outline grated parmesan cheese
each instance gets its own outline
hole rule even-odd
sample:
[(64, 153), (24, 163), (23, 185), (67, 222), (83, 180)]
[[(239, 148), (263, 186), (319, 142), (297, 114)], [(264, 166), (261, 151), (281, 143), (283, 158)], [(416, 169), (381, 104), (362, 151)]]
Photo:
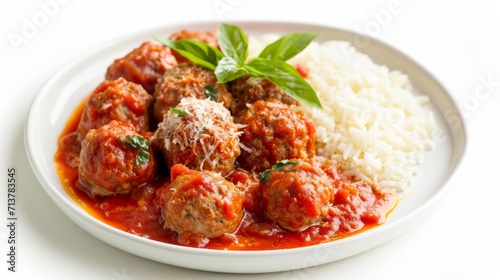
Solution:
[[(195, 167), (200, 170), (209, 170), (219, 172), (225, 172), (228, 164), (234, 164), (236, 157), (240, 154), (239, 143), (239, 126), (234, 123), (231, 114), (222, 104), (206, 99), (202, 100), (196, 98), (188, 97), (182, 99), (180, 103), (175, 108), (183, 111), (187, 114), (178, 115), (169, 110), (162, 121), (159, 125), (154, 137), (156, 142), (170, 160), (178, 157), (177, 153), (189, 155), (180, 162), (175, 161), (170, 162), (170, 166), (176, 163), (181, 163), (192, 168)], [(194, 154), (194, 160), (191, 159)]]

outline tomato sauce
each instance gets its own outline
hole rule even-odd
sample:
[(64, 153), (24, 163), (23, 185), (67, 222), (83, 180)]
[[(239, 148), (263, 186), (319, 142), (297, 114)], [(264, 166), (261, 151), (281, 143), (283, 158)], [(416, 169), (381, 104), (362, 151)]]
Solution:
[[(250, 195), (246, 197), (244, 218), (236, 232), (217, 238), (210, 239), (201, 245), (196, 242), (181, 240), (179, 234), (164, 228), (160, 209), (156, 201), (155, 192), (161, 185), (169, 183), (169, 179), (165, 174), (159, 175), (156, 181), (140, 186), (129, 195), (121, 195), (105, 197), (91, 197), (78, 187), (78, 161), (80, 145), (76, 136), (76, 130), (84, 105), (83, 101), (74, 112), (60, 136), (58, 149), (55, 155), (56, 168), (62, 184), (73, 200), (95, 218), (111, 226), (136, 235), (166, 243), (216, 249), (241, 250), (267, 250), (293, 248), (306, 246), (338, 240), (361, 232), (382, 224), (387, 216), (397, 203), (396, 195), (389, 192), (382, 192), (373, 186), (359, 182), (354, 182), (349, 176), (338, 176), (336, 167), (325, 168), (326, 173), (333, 177), (338, 177), (333, 187), (335, 198), (328, 215), (320, 224), (311, 226), (302, 231), (294, 232), (283, 229), (274, 222), (264, 220), (258, 212), (259, 204), (258, 197)], [(232, 178), (233, 182), (244, 182), (251, 180), (246, 172), (236, 172)]]

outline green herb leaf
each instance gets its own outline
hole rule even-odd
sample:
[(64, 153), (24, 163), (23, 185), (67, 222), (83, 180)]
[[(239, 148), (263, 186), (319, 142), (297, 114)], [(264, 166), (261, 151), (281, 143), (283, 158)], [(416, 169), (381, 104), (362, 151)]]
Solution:
[(286, 61), (290, 59), (299, 53), (307, 47), (320, 33), (292, 33), (282, 37), (266, 47), (259, 55), (260, 58), (270, 59), (274, 59)]
[(259, 174), (259, 180), (264, 183), (267, 183), (269, 179), (269, 176), (272, 170), (270, 169), (268, 169)]
[(256, 58), (249, 62), (248, 65), (257, 72), (252, 72), (254, 75), (265, 78), (280, 88), (295, 99), (321, 109), (323, 108), (314, 90), (297, 71), (294, 67), (281, 60), (272, 59)]
[(282, 37), (264, 49), (260, 56), (247, 63), (246, 62), (248, 54), (248, 42), (246, 36), (238, 26), (225, 24), (220, 24), (218, 30), (218, 42), (222, 52), (212, 46), (198, 41), (190, 40), (182, 40), (174, 41), (167, 39), (154, 38), (158, 41), (171, 48), (200, 66), (213, 70), (219, 83), (226, 83), (248, 74), (258, 77), (265, 78), (282, 89), (289, 95), (301, 102), (319, 108), (323, 108), (315, 92), (297, 71), (295, 68), (285, 62), (305, 48), (320, 33), (295, 33)]
[(243, 67), (245, 66), (240, 66), (237, 61), (230, 57), (225, 56), (221, 59), (218, 64), (214, 72), (219, 83), (226, 83), (234, 80), (247, 74), (248, 74), (248, 70)]
[(204, 90), (206, 98), (211, 100), (213, 101), (217, 101), (218, 99), (218, 91), (213, 85), (209, 84), (204, 87)]
[(136, 155), (136, 160), (135, 162), (136, 166), (139, 166), (146, 163), (149, 163), (150, 157), (150, 155), (148, 151), (144, 150), (140, 150), (137, 156)]
[(275, 172), (276, 171), (283, 171), (283, 168), (288, 165), (297, 165), (301, 163), (298, 161), (291, 161), (287, 159), (279, 161), (273, 166)]
[(131, 135), (125, 139), (120, 139), (120, 142), (130, 147), (137, 148), (145, 149), (147, 150), (150, 146), (150, 142), (143, 137), (138, 135)]
[(131, 135), (124, 139), (119, 139), (120, 142), (129, 147), (139, 149), (139, 153), (136, 157), (135, 163), (137, 167), (138, 166), (145, 163), (148, 163), (150, 159), (150, 155), (148, 151), (148, 150), (150, 146), (150, 142), (143, 137), (138, 135)]
[(185, 111), (181, 109), (174, 108), (170, 108), (170, 111), (176, 115), (181, 116), (186, 116), (188, 113)]
[(242, 30), (238, 26), (221, 23), (218, 28), (218, 43), (221, 49), (222, 53), (226, 56), (233, 58), (236, 62), (239, 67), (246, 62), (245, 61), (248, 55), (248, 42), (246, 37)]
[(192, 40), (177, 40), (175, 41), (164, 38), (154, 38), (159, 42), (169, 47), (196, 64), (215, 71), (218, 61), (225, 55), (216, 48), (203, 42)]
[[(285, 167), (289, 165), (297, 165), (301, 163), (298, 161), (291, 161), (287, 159), (284, 160), (280, 161), (279, 161), (269, 169), (266, 170), (262, 172), (259, 176), (259, 180), (264, 183), (267, 183), (269, 179), (271, 172), (283, 172)], [(295, 169), (285, 171), (287, 172), (295, 171)]]

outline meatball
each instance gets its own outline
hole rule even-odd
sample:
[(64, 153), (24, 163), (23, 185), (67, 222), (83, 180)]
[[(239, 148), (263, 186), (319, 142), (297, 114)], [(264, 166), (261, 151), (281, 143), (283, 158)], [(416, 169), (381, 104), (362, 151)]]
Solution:
[(136, 132), (133, 126), (126, 123), (115, 121), (111, 121), (110, 123), (99, 128), (90, 130), (81, 144), (79, 172), (79, 184), (80, 188), (92, 196), (98, 195), (105, 196), (123, 194), (127, 194), (139, 186), (154, 179), (156, 174), (156, 164), (153, 151), (148, 140)]
[(102, 82), (91, 94), (85, 105), (77, 130), (79, 140), (82, 140), (90, 129), (96, 129), (108, 123), (113, 120), (129, 123), (133, 125), (138, 132), (142, 132), (149, 131), (150, 127), (150, 110), (152, 102), (152, 96), (147, 93), (142, 86), (128, 81), (122, 78), (115, 80)]
[(141, 84), (147, 92), (151, 94), (153, 93), (158, 79), (163, 75), (165, 71), (177, 65), (177, 62), (175, 58), (171, 53), (170, 48), (158, 43), (151, 41), (143, 43), (141, 46), (133, 50), (122, 58), (116, 59), (108, 68), (105, 77), (108, 80), (114, 80), (122, 77), (129, 81), (136, 83)]
[[(216, 31), (199, 31), (185, 30), (185, 29), (174, 33), (168, 38), (171, 40), (179, 40), (188, 39), (203, 42), (215, 47), (218, 48), (218, 40), (217, 36)], [(178, 53), (174, 50), (172, 50), (172, 53), (175, 57), (179, 63), (188, 62), (190, 61)]]
[(247, 104), (251, 104), (259, 100), (275, 99), (280, 101), (285, 104), (292, 105), (297, 105), (300, 103), (287, 94), (281, 89), (266, 79), (253, 77), (249, 75), (238, 78), (238, 79), (230, 83), (230, 91), (233, 95), (234, 101), (231, 106), (231, 111), (234, 116), (238, 116), (248, 108)]
[(265, 216), (269, 219), (275, 221), (282, 227), (291, 231), (299, 231), (311, 226), (319, 223), (328, 215), (330, 202), (334, 200), (333, 184), (330, 178), (323, 170), (312, 163), (299, 159), (279, 161), (273, 168), (261, 173), (260, 179), (263, 185), (263, 201), (265, 205)]
[(180, 164), (172, 166), (171, 173), (171, 184), (162, 187), (157, 191), (159, 203), (166, 227), (180, 234), (187, 232), (193, 234), (201, 235), (208, 238), (216, 238), (228, 233), (234, 232), (238, 227), (243, 215), (243, 204), (244, 196), (238, 188), (232, 183), (228, 181), (218, 174), (210, 171), (201, 171), (191, 170)]
[(224, 176), (230, 173), (234, 168), (236, 159), (240, 154), (238, 126), (234, 123), (229, 111), (222, 104), (209, 100), (202, 100), (194, 98), (184, 98), (174, 109), (167, 112), (162, 123), (160, 123), (154, 137), (154, 143), (163, 153), (168, 169), (178, 163), (182, 164), (191, 169), (212, 171), (221, 173)]
[(189, 97), (194, 97), (200, 99), (207, 99), (207, 92), (215, 91), (216, 95), (212, 100), (223, 103), (226, 108), (229, 108), (233, 101), (232, 96), (229, 92), (226, 84), (219, 84), (213, 71), (193, 64), (182, 64), (165, 72), (164, 76), (160, 80), (157, 85), (154, 94), (154, 115), (157, 121), (161, 122), (166, 112), (172, 107), (176, 106), (182, 98)]
[(248, 212), (253, 214), (257, 217), (262, 217), (263, 210), (262, 199), (262, 190), (260, 182), (258, 178), (258, 174), (256, 173), (249, 172), (243, 169), (238, 168), (233, 172), (231, 174), (229, 180), (242, 191), (245, 195), (245, 200), (243, 206)]
[(316, 137), (314, 124), (310, 118), (303, 112), (295, 112), (288, 106), (274, 99), (266, 101), (258, 101), (254, 103), (244, 112), (239, 120), (240, 124), (245, 125), (240, 136), (240, 141), (242, 149), (238, 162), (246, 169), (259, 172), (270, 168), (278, 161), (291, 158), (306, 159), (313, 157), (315, 154), (315, 145)]

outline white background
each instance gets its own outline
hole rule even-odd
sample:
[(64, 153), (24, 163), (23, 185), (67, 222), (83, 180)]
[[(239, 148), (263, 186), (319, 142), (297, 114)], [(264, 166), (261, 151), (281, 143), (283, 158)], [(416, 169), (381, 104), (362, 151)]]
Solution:
[[(292, 274), (279, 273), (264, 275), (237, 275), (210, 273), (185, 269), (154, 262), (115, 249), (81, 230), (54, 205), (36, 180), (25, 153), (23, 128), (30, 104), (39, 89), (50, 76), (73, 57), (90, 48), (113, 39), (148, 28), (175, 23), (205, 20), (227, 21), (232, 20), (278, 20), (317, 23), (353, 30), (376, 37), (396, 47), (416, 60), (429, 70), (448, 88), (459, 105), (466, 121), (469, 134), (468, 154), (456, 181), (432, 216), (406, 233), (370, 251), (333, 263), (300, 271), (292, 275), (299, 279), (500, 279), (500, 209), (500, 187), (498, 176), (500, 102), (500, 6), (497, 1), (416, 1), (406, 0), (348, 1), (263, 1), (237, 0), (173, 1), (127, 1), (26, 0), (0, 2), (0, 109), (0, 179), (0, 217), (4, 217), (0, 227), (0, 279), (235, 279), (284, 279)], [(17, 227), (18, 254), (17, 273), (7, 272), (7, 236), (6, 217), (7, 169), (15, 165), (18, 174)], [(29, 22), (37, 24), (31, 33), (23, 35), (23, 28)], [(57, 3), (47, 10), (42, 3)], [(386, 16), (390, 5), (398, 8)], [(483, 80), (490, 81), (486, 87)]]

